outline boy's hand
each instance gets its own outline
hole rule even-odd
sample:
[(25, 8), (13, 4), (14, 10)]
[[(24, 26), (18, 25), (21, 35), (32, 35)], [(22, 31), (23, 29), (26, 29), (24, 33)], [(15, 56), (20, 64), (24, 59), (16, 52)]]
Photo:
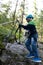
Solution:
[(19, 28), (21, 28), (21, 24), (19, 24)]

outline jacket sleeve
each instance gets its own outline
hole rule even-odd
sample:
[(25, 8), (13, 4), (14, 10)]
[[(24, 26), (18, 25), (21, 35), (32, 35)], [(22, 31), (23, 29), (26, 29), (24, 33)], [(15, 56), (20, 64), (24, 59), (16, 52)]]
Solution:
[(21, 25), (21, 27), (27, 30), (29, 30), (29, 25)]

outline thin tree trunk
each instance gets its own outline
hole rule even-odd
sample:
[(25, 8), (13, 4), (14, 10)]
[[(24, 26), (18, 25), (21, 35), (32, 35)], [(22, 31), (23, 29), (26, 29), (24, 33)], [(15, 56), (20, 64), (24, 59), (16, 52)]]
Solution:
[[(24, 1), (23, 4), (23, 8), (22, 6), (23, 10), (22, 12), (22, 16), (21, 25), (23, 22), (24, 12), (25, 0), (22, 1)], [(20, 38), (20, 34), (22, 31), (20, 27), (19, 32), (19, 45), (21, 43)]]

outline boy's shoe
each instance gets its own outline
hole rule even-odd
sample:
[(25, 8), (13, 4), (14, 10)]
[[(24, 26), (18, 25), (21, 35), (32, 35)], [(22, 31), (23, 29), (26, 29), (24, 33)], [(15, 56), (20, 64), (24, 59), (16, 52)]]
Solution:
[(35, 62), (41, 62), (41, 58), (32, 58), (32, 61)]
[(33, 58), (35, 56), (32, 54), (28, 54), (24, 57), (29, 58)]

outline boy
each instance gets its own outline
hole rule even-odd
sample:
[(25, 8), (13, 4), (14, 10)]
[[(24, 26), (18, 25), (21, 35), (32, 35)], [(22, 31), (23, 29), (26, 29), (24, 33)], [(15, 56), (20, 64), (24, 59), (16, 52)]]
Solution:
[(37, 42), (38, 35), (36, 29), (35, 24), (33, 20), (33, 19), (34, 18), (31, 14), (27, 16), (26, 19), (28, 23), (29, 24), (25, 26), (20, 24), (19, 27), (21, 27), (27, 30), (28, 30), (29, 35), (28, 39), (25, 44), (26, 46), (26, 47), (30, 53), (31, 54), (27, 54), (26, 57), (28, 58), (32, 58), (33, 61), (41, 62), (41, 60), (38, 55)]

